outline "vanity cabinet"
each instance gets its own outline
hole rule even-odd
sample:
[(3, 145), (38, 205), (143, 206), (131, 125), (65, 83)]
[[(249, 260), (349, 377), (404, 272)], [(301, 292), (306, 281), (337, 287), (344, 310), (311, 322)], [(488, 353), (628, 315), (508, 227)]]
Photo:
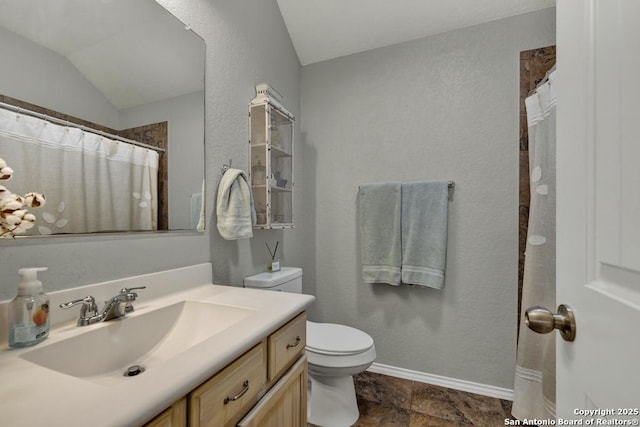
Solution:
[(307, 361), (304, 351), (306, 343), (306, 313), (302, 312), (253, 347), (151, 421), (144, 427), (224, 427), (241, 426), (306, 427), (307, 405)]
[(249, 178), (253, 194), (256, 213), (256, 221), (255, 228), (270, 229), (290, 228), (294, 226), (293, 182), (294, 160), (294, 116), (281, 105), (278, 100), (269, 95), (271, 92), (257, 90), (259, 95), (249, 103)]
[(187, 398), (182, 398), (174, 404), (152, 420), (152, 421), (146, 424), (145, 427), (187, 427)]

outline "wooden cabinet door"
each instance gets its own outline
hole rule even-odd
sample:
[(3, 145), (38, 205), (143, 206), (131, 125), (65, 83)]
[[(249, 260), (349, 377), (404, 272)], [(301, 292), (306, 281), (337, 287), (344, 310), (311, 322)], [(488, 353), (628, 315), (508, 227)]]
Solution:
[(145, 427), (187, 427), (187, 407), (186, 398), (182, 398), (167, 409), (144, 426)]
[(238, 423), (238, 427), (306, 427), (307, 411), (307, 357), (303, 355), (285, 375), (276, 383), (247, 416)]

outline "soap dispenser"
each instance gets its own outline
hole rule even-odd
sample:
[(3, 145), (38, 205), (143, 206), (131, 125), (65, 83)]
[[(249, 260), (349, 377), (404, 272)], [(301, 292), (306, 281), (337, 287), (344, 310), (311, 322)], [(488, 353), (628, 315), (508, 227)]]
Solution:
[(9, 345), (12, 347), (25, 347), (34, 345), (40, 343), (48, 337), (50, 328), (49, 315), (49, 297), (43, 291), (41, 282), (37, 280), (37, 273), (40, 271), (47, 271), (47, 267), (41, 267), (37, 268), (22, 268), (17, 272), (23, 277), (18, 287), (18, 295), (10, 302), (8, 311), (9, 319)]

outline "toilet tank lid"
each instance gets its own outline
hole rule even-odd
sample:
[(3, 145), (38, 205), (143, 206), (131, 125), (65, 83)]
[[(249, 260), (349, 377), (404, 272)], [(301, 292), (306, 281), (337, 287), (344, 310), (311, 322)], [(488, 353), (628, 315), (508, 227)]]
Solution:
[(282, 267), (280, 271), (274, 272), (264, 272), (244, 278), (244, 283), (245, 287), (258, 288), (269, 288), (274, 287), (298, 278), (302, 277), (302, 269), (295, 267)]

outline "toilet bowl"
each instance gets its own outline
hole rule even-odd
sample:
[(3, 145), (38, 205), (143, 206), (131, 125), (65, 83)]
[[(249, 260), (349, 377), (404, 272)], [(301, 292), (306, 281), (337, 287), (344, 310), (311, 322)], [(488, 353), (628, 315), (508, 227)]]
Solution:
[[(308, 422), (322, 427), (345, 427), (353, 425), (359, 419), (353, 376), (367, 369), (375, 361), (376, 354), (373, 339), (364, 332), (352, 327), (330, 323), (318, 323), (307, 321), (307, 343), (305, 352), (308, 359)], [(273, 273), (262, 273), (245, 278), (244, 287), (298, 293), (302, 293), (302, 270), (298, 268), (285, 267), (281, 271)]]
[(373, 339), (367, 334), (357, 329), (348, 326), (328, 323), (316, 323), (307, 321), (307, 342), (306, 353), (308, 360), (308, 369), (310, 382), (309, 389), (308, 421), (313, 424), (323, 426), (351, 426), (358, 420), (359, 416), (354, 385), (352, 376), (366, 370), (375, 360), (376, 354)]

